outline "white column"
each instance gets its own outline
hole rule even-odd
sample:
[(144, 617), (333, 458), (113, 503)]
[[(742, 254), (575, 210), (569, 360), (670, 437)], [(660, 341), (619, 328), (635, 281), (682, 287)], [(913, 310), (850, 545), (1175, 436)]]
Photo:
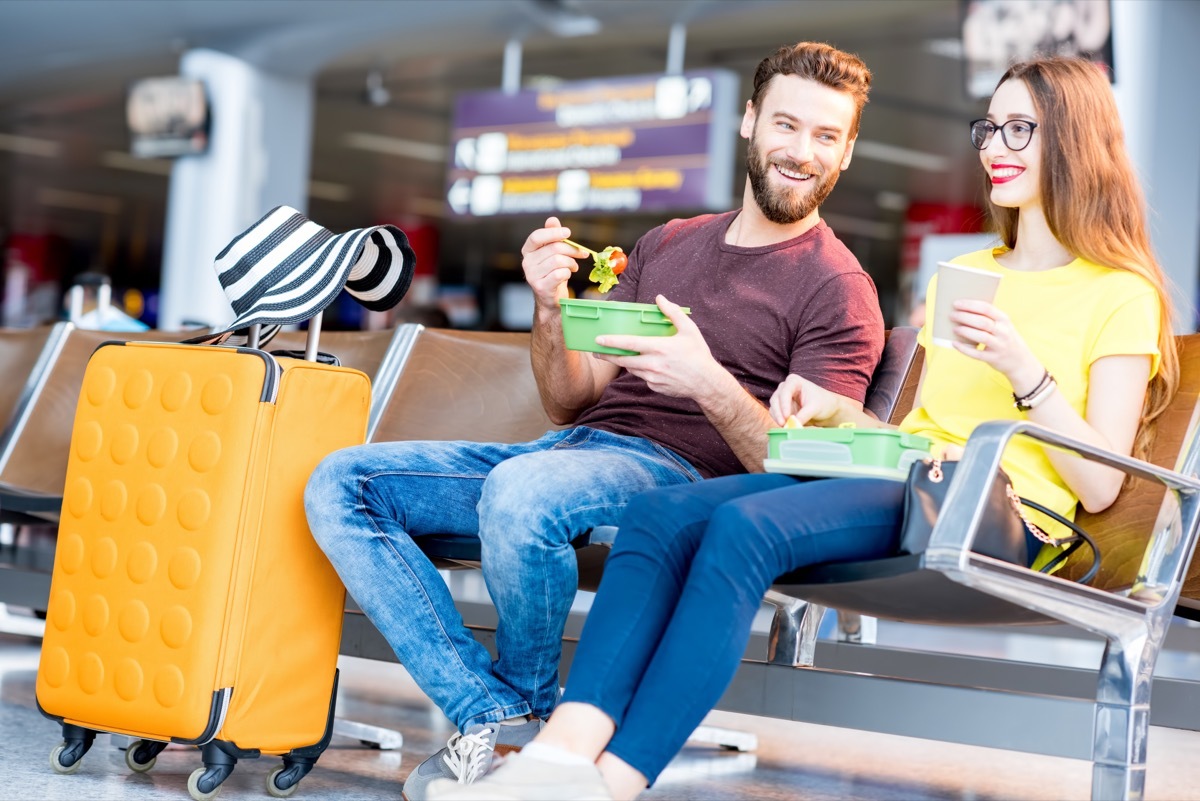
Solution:
[(218, 326), (233, 320), (233, 312), (221, 289), (213, 267), (214, 258), (228, 242), (272, 208), (282, 204), (306, 211), (313, 117), (312, 79), (273, 75), (229, 54), (200, 49), (187, 52), (181, 60), (180, 74), (203, 80), (210, 105), (211, 129), (208, 153), (179, 158), (172, 169), (167, 208), (159, 318), (161, 329), (177, 329), (187, 320)]
[(1200, 29), (1200, 3), (1171, 0), (1113, 0), (1114, 88), (1130, 152), (1143, 184), (1149, 203), (1152, 239), (1158, 257), (1173, 284), (1177, 332), (1191, 332), (1197, 329), (1197, 289), (1200, 270), (1200, 144), (1196, 135), (1200, 128), (1200, 93), (1195, 85), (1200, 72), (1200, 49), (1194, 40)]

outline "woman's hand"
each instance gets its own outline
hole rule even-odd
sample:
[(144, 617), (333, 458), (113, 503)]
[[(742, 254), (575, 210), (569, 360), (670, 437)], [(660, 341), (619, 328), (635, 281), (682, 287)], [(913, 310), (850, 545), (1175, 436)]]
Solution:
[(955, 326), (955, 334), (977, 345), (954, 342), (953, 347), (964, 355), (986, 363), (1008, 378), (1016, 396), (1023, 396), (1035, 389), (1042, 379), (1045, 368), (1030, 350), (1005, 313), (990, 303), (977, 300), (961, 300), (955, 302), (950, 317)]

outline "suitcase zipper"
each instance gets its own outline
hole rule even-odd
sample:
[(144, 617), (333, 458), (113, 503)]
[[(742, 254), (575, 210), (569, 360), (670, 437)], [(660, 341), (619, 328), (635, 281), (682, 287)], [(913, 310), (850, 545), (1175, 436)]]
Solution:
[(282, 368), (276, 359), (266, 352), (252, 348), (244, 347), (237, 347), (237, 352), (256, 356), (264, 360), (266, 367), (260, 401), (274, 404), (277, 399), (282, 373)]
[(202, 746), (213, 740), (222, 729), (230, 707), (232, 687), (215, 690), (208, 725), (198, 738), (192, 738), (171, 737), (171, 742), (180, 744)]
[[(227, 600), (225, 610), (225, 621), (237, 619), (238, 625), (232, 636), (227, 624), (217, 662), (217, 679), (235, 680), (235, 674), (225, 675), (228, 665), (227, 660), (240, 658), (245, 637), (246, 607), (249, 592), (240, 579), (252, 574), (257, 542), (248, 543), (239, 535), (233, 557), (233, 570), (231, 574), (231, 587), (234, 591)], [(274, 402), (278, 391), (282, 369), (275, 359), (262, 351), (238, 348), (264, 358), (274, 369), (268, 370), (271, 386), (269, 395), (264, 385), (263, 402), (270, 403), (271, 423), (264, 427), (262, 416), (268, 414), (268, 407), (259, 406), (259, 421), (255, 426), (258, 436), (250, 455), (250, 474), (254, 478), (247, 488), (244, 500), (261, 499), (261, 488), (267, 477), (254, 468), (269, 457), (263, 454), (264, 447), (269, 456), (270, 444), (270, 431), (273, 427)], [(261, 519), (262, 505), (252, 505), (241, 509), (237, 525), (238, 532), (246, 532), (247, 521)], [(225, 693), (224, 704), (221, 716), (223, 720), (230, 704), (233, 686), (218, 691)]]

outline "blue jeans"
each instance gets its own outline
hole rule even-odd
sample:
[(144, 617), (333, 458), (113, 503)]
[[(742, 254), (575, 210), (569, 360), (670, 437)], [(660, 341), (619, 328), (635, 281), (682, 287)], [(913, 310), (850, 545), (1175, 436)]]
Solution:
[[(647, 440), (580, 427), (548, 433), (536, 441), (509, 445), (460, 442), (389, 442), (354, 447), (331, 454), (313, 471), (304, 496), (310, 529), (350, 592), (419, 685), (459, 728), (525, 714), (547, 717), (558, 701), (562, 631), (577, 588), (577, 562), (571, 542), (595, 526), (615, 524), (629, 499), (643, 490), (697, 481), (700, 474), (676, 454)], [(483, 574), (499, 618), (496, 662), (465, 627), (442, 577), (413, 540), (434, 533), (478, 536), (481, 542)]]
[(652, 784), (732, 681), (749, 640), (752, 622), (765, 592), (777, 577), (795, 568), (819, 563), (877, 558), (895, 553), (902, 523), (904, 482), (876, 479), (840, 479), (800, 481), (785, 475), (760, 474), (718, 478), (689, 486), (668, 488), (639, 495), (628, 506), (585, 626), (562, 701), (587, 703), (600, 709), (617, 724), (608, 750), (643, 774)]

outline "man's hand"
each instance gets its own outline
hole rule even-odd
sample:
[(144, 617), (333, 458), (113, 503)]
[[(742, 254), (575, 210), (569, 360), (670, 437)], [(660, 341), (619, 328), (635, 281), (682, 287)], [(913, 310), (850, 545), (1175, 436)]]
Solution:
[(770, 399), (769, 410), (772, 419), (777, 425), (783, 426), (791, 416), (800, 424), (837, 425), (839, 415), (843, 412), (843, 397), (831, 392), (796, 374), (790, 374), (777, 388)]
[(587, 253), (562, 241), (570, 236), (570, 229), (562, 226), (556, 217), (551, 217), (546, 220), (545, 226), (532, 232), (522, 247), (521, 252), (523, 256), (522, 265), (526, 281), (533, 290), (536, 304), (544, 311), (557, 311), (557, 300), (567, 296), (566, 285), (569, 278), (579, 267), (575, 260), (587, 257)]
[(638, 352), (636, 356), (622, 356), (607, 354), (596, 354), (596, 358), (612, 363), (643, 379), (653, 391), (672, 397), (690, 398), (704, 405), (703, 400), (716, 394), (732, 380), (732, 376), (712, 355), (699, 329), (681, 307), (660, 295), (655, 299), (658, 307), (677, 329), (676, 335), (662, 337), (623, 335), (606, 335), (595, 338), (598, 345)]

